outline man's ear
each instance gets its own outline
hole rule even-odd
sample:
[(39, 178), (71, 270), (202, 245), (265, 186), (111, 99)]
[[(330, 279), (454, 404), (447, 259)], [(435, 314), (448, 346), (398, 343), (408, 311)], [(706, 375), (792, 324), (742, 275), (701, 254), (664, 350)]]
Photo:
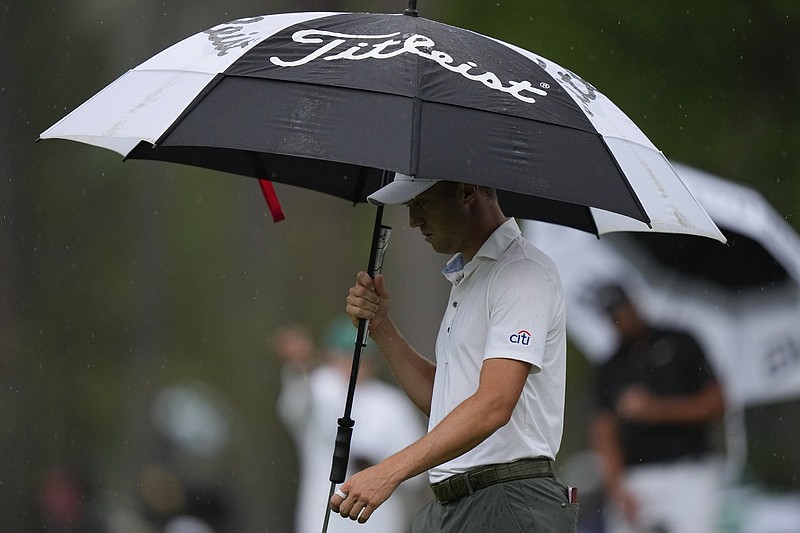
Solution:
[(462, 185), (462, 196), (464, 203), (471, 203), (477, 198), (479, 190), (477, 185), (464, 183)]

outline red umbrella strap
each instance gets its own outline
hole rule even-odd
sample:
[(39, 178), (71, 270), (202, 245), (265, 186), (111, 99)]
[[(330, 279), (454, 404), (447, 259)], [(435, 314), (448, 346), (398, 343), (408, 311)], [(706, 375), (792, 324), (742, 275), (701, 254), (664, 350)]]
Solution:
[(274, 222), (276, 223), (285, 219), (285, 216), (276, 193), (273, 185), (271, 181), (263, 179), (259, 179), (260, 186), (270, 211)]

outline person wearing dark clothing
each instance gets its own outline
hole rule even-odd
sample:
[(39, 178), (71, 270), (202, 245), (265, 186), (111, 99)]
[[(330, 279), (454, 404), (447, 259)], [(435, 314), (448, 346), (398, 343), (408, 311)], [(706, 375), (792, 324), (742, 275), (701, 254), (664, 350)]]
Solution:
[(719, 471), (710, 437), (714, 423), (724, 413), (724, 398), (712, 368), (696, 340), (685, 332), (653, 327), (642, 318), (620, 285), (606, 285), (597, 291), (598, 300), (619, 332), (620, 344), (616, 353), (597, 370), (595, 390), (596, 413), (592, 423), (591, 437), (593, 446), (601, 459), (608, 502), (608, 529), (615, 533), (642, 531), (688, 532), (706, 533), (714, 530), (719, 490)]

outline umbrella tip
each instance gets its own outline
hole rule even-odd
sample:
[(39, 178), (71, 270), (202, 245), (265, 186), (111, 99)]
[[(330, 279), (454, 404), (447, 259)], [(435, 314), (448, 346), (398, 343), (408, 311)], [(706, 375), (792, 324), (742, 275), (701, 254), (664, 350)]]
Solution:
[(404, 11), (404, 15), (410, 16), (414, 16), (414, 17), (418, 16), (418, 12), (416, 8), (416, 4), (417, 4), (416, 0), (409, 0), (408, 4), (408, 8)]

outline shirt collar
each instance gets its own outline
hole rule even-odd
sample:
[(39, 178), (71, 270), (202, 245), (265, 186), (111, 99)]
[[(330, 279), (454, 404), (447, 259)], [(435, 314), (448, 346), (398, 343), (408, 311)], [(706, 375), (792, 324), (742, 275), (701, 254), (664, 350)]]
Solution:
[(465, 264), (462, 253), (457, 254), (450, 259), (442, 271), (442, 274), (454, 285), (458, 285), (476, 266), (476, 260), (480, 258), (486, 258), (492, 260), (498, 260), (512, 242), (521, 236), (521, 231), (514, 218), (509, 218), (495, 230), (479, 249), (472, 261)]

